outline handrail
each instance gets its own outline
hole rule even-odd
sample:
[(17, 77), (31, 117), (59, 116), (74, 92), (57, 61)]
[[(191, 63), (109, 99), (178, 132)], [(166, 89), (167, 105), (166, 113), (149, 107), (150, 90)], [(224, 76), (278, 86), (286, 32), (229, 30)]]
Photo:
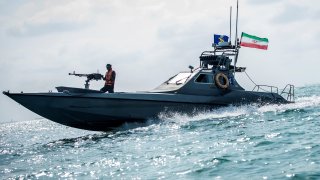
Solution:
[[(288, 101), (294, 102), (295, 100), (294, 98), (295, 94), (294, 89), (294, 85), (290, 84), (287, 84), (283, 90), (282, 91), (280, 95), (282, 96), (284, 94), (288, 96), (286, 98), (287, 100)], [(288, 90), (286, 89), (289, 88)]]
[[(276, 89), (276, 92), (278, 95), (278, 87), (267, 85), (255, 85), (255, 86), (252, 91), (255, 91), (255, 89), (258, 89), (256, 91), (260, 92), (259, 91), (260, 89), (266, 92), (276, 93), (273, 91), (273, 89)], [(263, 89), (262, 87), (270, 88), (270, 91)]]
[[(288, 101), (293, 102), (295, 101), (294, 96), (295, 98), (294, 85), (290, 84), (287, 84), (283, 90), (281, 91), (280, 95), (283, 97)], [(266, 85), (255, 85), (255, 86), (252, 91), (255, 91), (255, 89), (258, 93), (261, 89), (262, 90), (266, 92), (276, 93), (279, 94), (278, 91), (279, 93), (278, 87)], [(262, 87), (270, 88), (270, 90), (267, 90)], [(275, 89), (276, 91), (273, 90)]]
[(237, 52), (236, 50), (232, 49), (216, 49), (213, 51), (203, 51), (200, 56), (200, 57), (205, 56), (216, 55), (217, 52), (221, 53), (228, 56), (235, 56)]

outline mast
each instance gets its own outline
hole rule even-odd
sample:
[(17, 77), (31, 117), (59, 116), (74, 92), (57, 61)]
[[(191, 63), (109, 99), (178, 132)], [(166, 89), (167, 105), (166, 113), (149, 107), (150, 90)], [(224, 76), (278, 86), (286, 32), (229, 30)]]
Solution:
[(237, 1), (237, 5), (236, 18), (236, 28), (235, 41), (235, 45), (237, 48), (238, 43), (237, 45), (238, 33), (238, 0)]
[(236, 27), (235, 42), (235, 48), (236, 54), (234, 64), (234, 77), (235, 75), (235, 71), (238, 57), (239, 51), (238, 36), (238, 0), (237, 0), (237, 4), (236, 19)]
[(231, 35), (232, 31), (231, 33), (232, 27), (232, 6), (230, 6), (230, 34), (229, 32), (230, 39), (229, 42), (231, 46)]

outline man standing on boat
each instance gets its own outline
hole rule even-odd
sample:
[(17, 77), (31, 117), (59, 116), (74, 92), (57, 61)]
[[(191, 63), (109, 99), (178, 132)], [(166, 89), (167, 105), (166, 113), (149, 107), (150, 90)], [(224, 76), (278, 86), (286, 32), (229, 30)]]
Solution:
[(105, 80), (105, 84), (103, 88), (102, 87), (100, 91), (105, 92), (114, 93), (114, 86), (116, 75), (115, 71), (112, 70), (112, 66), (111, 64), (107, 64), (106, 67), (107, 71), (104, 78), (102, 79)]

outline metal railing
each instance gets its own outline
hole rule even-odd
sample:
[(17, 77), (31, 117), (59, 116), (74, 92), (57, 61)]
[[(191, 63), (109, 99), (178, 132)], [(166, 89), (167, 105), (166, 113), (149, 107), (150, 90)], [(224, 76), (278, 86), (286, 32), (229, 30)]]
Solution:
[[(294, 85), (290, 84), (287, 84), (280, 94), (277, 92), (279, 92), (278, 87), (266, 85), (257, 85), (250, 77), (247, 73), (247, 72), (244, 71), (246, 75), (253, 84), (255, 84), (255, 86), (252, 91), (256, 91), (255, 90), (259, 92), (261, 90), (263, 90), (265, 92), (277, 93), (278, 94), (288, 101), (293, 102), (295, 101), (294, 96), (295, 96), (294, 89)], [(267, 90), (263, 88), (270, 88), (270, 90)], [(285, 96), (286, 94), (286, 98)], [(275, 90), (277, 91), (274, 91)]]
[[(294, 85), (289, 84), (288, 83), (282, 91), (281, 91), (280, 95), (288, 101), (293, 102), (295, 101), (294, 96), (295, 96), (294, 89)], [(259, 91), (275, 93), (279, 94), (279, 92), (278, 87), (266, 85), (255, 85), (255, 86), (252, 91), (256, 91), (259, 92)]]
[[(278, 93), (278, 87), (266, 85), (255, 85), (255, 86), (252, 91), (258, 91), (259, 92), (261, 90), (265, 92)], [(265, 88), (270, 88), (270, 90), (266, 90)]]
[[(288, 101), (294, 102), (295, 100), (294, 98), (295, 94), (294, 89), (294, 85), (290, 84), (287, 84), (283, 90), (282, 91), (280, 95), (282, 96)], [(283, 96), (287, 96), (285, 97)]]

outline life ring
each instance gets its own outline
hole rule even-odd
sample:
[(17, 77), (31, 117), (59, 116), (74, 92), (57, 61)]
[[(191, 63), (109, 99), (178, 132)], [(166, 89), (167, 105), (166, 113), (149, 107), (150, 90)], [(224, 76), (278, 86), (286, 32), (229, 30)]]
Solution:
[(216, 74), (214, 78), (215, 82), (215, 83), (217, 86), (218, 87), (222, 89), (227, 89), (229, 86), (229, 82), (228, 78), (225, 74), (220, 72), (221, 73)]

